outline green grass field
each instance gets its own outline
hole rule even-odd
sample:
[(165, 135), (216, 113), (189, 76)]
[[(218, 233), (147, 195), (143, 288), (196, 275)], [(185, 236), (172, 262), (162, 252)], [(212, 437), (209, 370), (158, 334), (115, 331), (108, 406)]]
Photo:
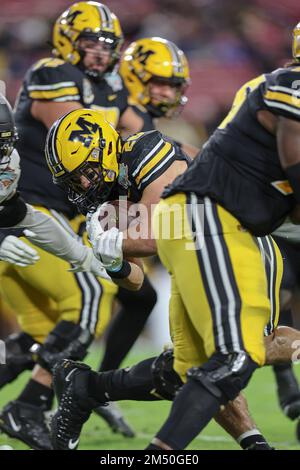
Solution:
[[(137, 435), (134, 439), (127, 439), (111, 432), (99, 417), (93, 416), (85, 426), (81, 439), (80, 449), (101, 449), (105, 450), (116, 449), (143, 449), (161, 425), (168, 413), (170, 402), (154, 402), (150, 403), (134, 402), (122, 402), (120, 405), (126, 417), (135, 430)], [(252, 414), (261, 431), (273, 446), (278, 449), (296, 450), (300, 448), (300, 443), (298, 444), (295, 437), (295, 424), (287, 419), (281, 412), (277, 404), (277, 399), (275, 395), (275, 385), (271, 368), (267, 367), (256, 372), (246, 392)], [(190, 449), (207, 449), (212, 450), (239, 449), (238, 445), (215, 423), (211, 423), (199, 437), (190, 445)], [(15, 399), (29, 375), (25, 374), (18, 381), (1, 391), (0, 400), (1, 407), (10, 400)], [(0, 434), (0, 445), (8, 444), (15, 449), (29, 449), (25, 445), (14, 439), (7, 438), (4, 434)], [(151, 357), (148, 353), (143, 355), (135, 351), (126, 361), (126, 365), (134, 364), (145, 357)], [(89, 362), (92, 366), (96, 366), (98, 354), (94, 351), (91, 355)], [(300, 365), (295, 369), (300, 380)]]

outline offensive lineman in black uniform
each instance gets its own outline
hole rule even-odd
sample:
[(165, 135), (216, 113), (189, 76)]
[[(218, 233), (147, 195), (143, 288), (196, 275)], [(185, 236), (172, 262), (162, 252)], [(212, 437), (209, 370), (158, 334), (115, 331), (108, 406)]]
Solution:
[[(289, 223), (279, 228), (273, 235), (281, 251), (284, 261), (284, 271), (282, 285), (283, 300), (286, 303), (282, 305), (279, 324), (293, 326), (292, 314), (290, 305), (299, 285), (299, 278), (300, 274), (299, 269), (299, 228)], [(300, 440), (300, 423), (299, 419), (300, 413), (300, 391), (296, 376), (293, 371), (292, 364), (279, 364), (273, 367), (277, 384), (277, 389), (280, 405), (286, 416), (293, 420), (298, 419), (296, 433), (298, 440)], [(293, 35), (293, 45), (292, 49), (293, 55), (293, 66), (298, 67), (300, 58), (300, 23), (294, 28)]]
[[(188, 381), (176, 398), (170, 415), (149, 448), (184, 448), (204, 428), (220, 405), (233, 398), (247, 383), (256, 367), (264, 363), (264, 350), (261, 346), (263, 323), (259, 325), (260, 320), (276, 302), (280, 280), (281, 262), (277, 247), (268, 235), (281, 225), (288, 215), (294, 222), (299, 223), (300, 183), (300, 126), (299, 122), (300, 108), (299, 96), (296, 90), (300, 75), (300, 66), (290, 66), (259, 77), (247, 83), (238, 93), (232, 110), (212, 136), (199, 156), (182, 176), (178, 177), (172, 185), (164, 191), (160, 209), (167, 211), (172, 203), (201, 204), (204, 209), (204, 245), (185, 258), (181, 246), (175, 247), (173, 241), (172, 261), (166, 251), (171, 249), (170, 242), (158, 239), (158, 249), (162, 259), (174, 277), (177, 287), (177, 291), (184, 302), (195, 331), (203, 341), (205, 353), (197, 350), (199, 357), (187, 374)], [(185, 301), (192, 296), (191, 289), (184, 280), (185, 266), (191, 273), (192, 265), (199, 268), (198, 283), (206, 298), (207, 305), (198, 310), (205, 327), (200, 327), (195, 324), (194, 304)], [(270, 263), (266, 273), (268, 278), (266, 282), (263, 266), (259, 260), (260, 248), (262, 254), (269, 258)], [(215, 265), (211, 265), (212, 273), (204, 262), (206, 249), (210, 254), (210, 258), (217, 256)], [(181, 355), (184, 349), (178, 351), (177, 362), (175, 344), (175, 370), (182, 370)], [(243, 329), (255, 317), (257, 309), (261, 316), (253, 322), (251, 332)], [(222, 325), (218, 321), (217, 298), (222, 304)], [(201, 223), (197, 212), (191, 215), (190, 221), (192, 225)], [(267, 302), (266, 293), (273, 283), (275, 289)], [(262, 292), (257, 284), (259, 277), (266, 287)], [(215, 347), (210, 344), (210, 333), (214, 339)], [(173, 426), (180, 415), (181, 425)], [(158, 209), (156, 222), (163, 215)], [(208, 321), (212, 322), (215, 331), (210, 330)], [(217, 290), (212, 289), (217, 279)], [(179, 319), (183, 309), (179, 307)], [(243, 256), (248, 258), (243, 262)]]

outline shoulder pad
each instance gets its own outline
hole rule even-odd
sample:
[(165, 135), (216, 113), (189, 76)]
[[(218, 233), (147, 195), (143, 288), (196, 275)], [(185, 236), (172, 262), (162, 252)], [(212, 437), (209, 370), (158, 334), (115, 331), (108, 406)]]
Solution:
[(123, 149), (124, 153), (129, 152), (126, 158), (130, 163), (130, 175), (134, 180), (136, 185), (139, 190), (144, 190), (146, 186), (160, 176), (174, 160), (175, 150), (173, 145), (165, 139), (163, 135), (158, 130), (151, 130), (153, 131), (144, 132), (131, 136), (125, 143)]
[(57, 67), (66, 64), (66, 63), (64, 60), (56, 58), (50, 58), (45, 58), (41, 59), (34, 64), (32, 68), (33, 71), (40, 69), (38, 68), (47, 67), (55, 68)]
[(77, 75), (76, 70), (72, 65), (60, 59), (52, 58), (46, 58), (39, 61), (32, 67), (27, 83), (27, 88), (29, 96), (32, 99), (38, 100), (61, 101), (80, 101), (80, 94), (79, 87), (76, 80)]
[[(151, 131), (144, 132), (140, 132), (136, 134), (134, 134), (128, 137), (124, 143), (123, 148), (124, 151), (128, 151), (126, 147), (130, 147), (130, 150), (132, 150), (133, 146), (137, 144), (139, 144), (139, 150), (143, 151), (147, 151), (148, 147), (155, 146), (155, 142), (159, 142), (163, 137), (161, 133), (159, 131), (155, 130), (149, 130)], [(143, 149), (140, 149), (141, 145)], [(131, 145), (126, 145), (129, 144)]]
[(266, 105), (273, 113), (285, 116), (292, 119), (300, 120), (300, 67), (289, 67), (276, 70), (270, 74), (266, 75), (266, 82), (264, 88), (263, 98)]

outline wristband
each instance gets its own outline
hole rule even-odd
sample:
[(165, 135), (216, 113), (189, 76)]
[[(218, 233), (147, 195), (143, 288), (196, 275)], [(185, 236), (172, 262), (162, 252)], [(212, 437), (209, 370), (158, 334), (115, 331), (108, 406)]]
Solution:
[(131, 266), (129, 262), (125, 260), (124, 260), (122, 264), (120, 269), (117, 271), (111, 271), (107, 269), (106, 270), (107, 274), (113, 279), (122, 279), (126, 278), (130, 275), (131, 271)]

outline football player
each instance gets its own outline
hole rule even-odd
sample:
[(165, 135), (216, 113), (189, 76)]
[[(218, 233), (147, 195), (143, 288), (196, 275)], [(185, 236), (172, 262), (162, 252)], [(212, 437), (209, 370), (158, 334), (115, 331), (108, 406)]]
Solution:
[[(73, 111), (65, 115), (52, 126), (48, 134), (46, 145), (46, 157), (54, 182), (67, 190), (69, 199), (79, 206), (83, 212), (93, 211), (102, 203), (120, 196), (125, 196), (131, 201), (140, 203), (141, 214), (139, 220), (139, 226), (142, 234), (144, 226), (149, 227), (149, 219), (151, 219), (151, 206), (156, 204), (164, 187), (185, 170), (191, 160), (178, 147), (174, 146), (171, 140), (157, 131), (136, 134), (123, 141), (113, 127), (97, 112), (85, 109)], [(155, 241), (147, 231), (147, 237), (133, 238), (130, 226), (126, 234), (115, 227), (104, 232), (98, 217), (100, 208), (90, 217), (89, 232), (95, 251), (112, 278), (123, 279), (131, 272), (123, 258), (123, 251), (127, 256), (134, 252), (137, 257), (156, 253)], [(61, 404), (53, 422), (56, 427), (53, 436), (55, 448), (67, 448), (70, 441), (77, 443), (83, 422), (88, 418), (91, 410), (88, 403), (83, 407), (86, 413), (82, 413), (81, 405), (91, 391), (84, 389), (84, 397), (78, 395), (76, 390), (64, 381), (64, 373), (58, 373), (57, 390), (65, 389), (66, 393), (62, 393)], [(240, 415), (239, 405), (235, 411), (241, 419), (246, 417), (245, 431), (248, 438), (250, 433), (255, 444), (258, 434), (266, 446), (268, 445), (256, 429), (244, 408)], [(222, 417), (227, 421), (228, 429), (232, 423), (232, 413)], [(72, 420), (66, 423), (65, 418), (69, 415), (72, 407)], [(189, 335), (189, 331), (186, 327), (183, 334)], [(76, 405), (80, 411), (75, 413)], [(176, 363), (176, 345), (175, 347), (175, 365)], [(191, 361), (187, 353), (187, 362)], [(186, 380), (182, 372), (182, 379)], [(85, 129), (89, 129), (88, 135)], [(145, 206), (148, 210), (144, 211)]]
[[(183, 449), (204, 428), (221, 405), (233, 399), (247, 384), (255, 369), (265, 363), (265, 349), (262, 341), (264, 326), (277, 301), (279, 291), (282, 263), (279, 249), (269, 235), (290, 216), (293, 222), (299, 223), (300, 184), (299, 119), (299, 96), (296, 90), (299, 82), (299, 66), (292, 65), (260, 76), (249, 82), (239, 91), (231, 111), (209, 140), (198, 159), (165, 190), (155, 216), (158, 251), (163, 262), (172, 276), (173, 286), (174, 329), (184, 322), (193, 338), (193, 345), (180, 343), (181, 333), (177, 334), (178, 348), (176, 354), (176, 338), (174, 368), (180, 374), (186, 374), (188, 380), (175, 398), (170, 415), (149, 446), (153, 449)], [(185, 234), (179, 239), (166, 240), (160, 235), (159, 224), (175, 202), (185, 208), (187, 203), (193, 211), (188, 213), (190, 232), (196, 232), (194, 249), (187, 252)], [(267, 271), (261, 261), (261, 254), (268, 257), (270, 262)], [(203, 209), (204, 227), (197, 211), (199, 203)], [(203, 230), (203, 239), (199, 241), (197, 227)], [(189, 353), (191, 361), (188, 365), (186, 360)], [(266, 295), (271, 288), (274, 295)], [(187, 281), (190, 277), (198, 282)]]
[[(300, 240), (298, 227), (290, 223), (282, 226), (274, 233), (274, 237), (282, 253), (284, 261), (284, 272), (281, 292), (282, 290), (283, 303), (280, 314), (280, 324), (293, 326), (293, 323), (290, 306), (297, 291), (299, 283), (299, 244)], [(280, 405), (286, 416), (293, 420), (297, 419), (297, 437), (300, 441), (300, 391), (296, 376), (293, 371), (292, 364), (279, 364), (273, 367), (277, 384), (277, 389)], [(292, 49), (293, 59), (287, 70), (294, 66), (295, 68), (300, 66), (300, 23), (294, 28), (293, 35), (293, 45)]]
[[(120, 64), (120, 73), (130, 94), (129, 104), (131, 104), (134, 111), (141, 119), (140, 131), (146, 131), (152, 129), (159, 118), (164, 117), (171, 119), (179, 115), (182, 109), (186, 104), (189, 99), (184, 95), (190, 82), (188, 63), (184, 53), (173, 42), (157, 37), (139, 39), (130, 44), (123, 54)], [(175, 142), (193, 159), (200, 150), (186, 143)]]

